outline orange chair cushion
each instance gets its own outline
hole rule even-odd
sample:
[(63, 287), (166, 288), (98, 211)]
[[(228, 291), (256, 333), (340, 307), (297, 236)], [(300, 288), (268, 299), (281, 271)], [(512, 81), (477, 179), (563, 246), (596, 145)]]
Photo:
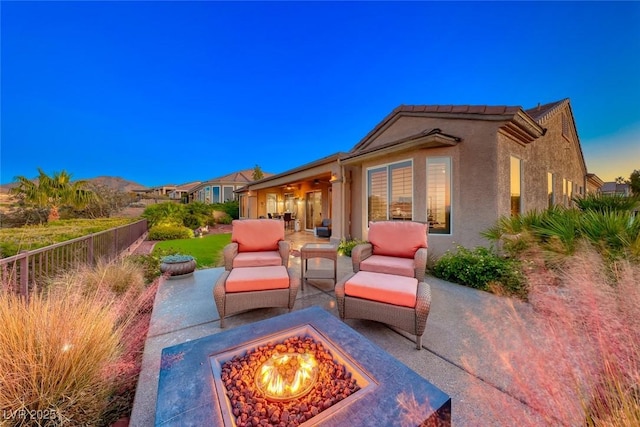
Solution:
[(416, 278), (363, 271), (359, 271), (345, 283), (345, 294), (349, 296), (400, 306), (414, 308), (416, 304), (418, 282)]
[(285, 289), (289, 287), (289, 276), (286, 267), (282, 266), (266, 266), (264, 267), (241, 267), (232, 269), (225, 283), (225, 290), (229, 293), (266, 290), (279, 289)]
[(238, 242), (238, 252), (246, 252), (269, 251), (278, 250), (278, 242), (284, 239), (284, 222), (265, 219), (246, 219), (244, 220), (234, 220), (232, 223), (232, 242)]
[(279, 252), (275, 251), (263, 251), (261, 252), (243, 252), (236, 255), (233, 260), (233, 268), (240, 267), (248, 267), (271, 266), (279, 266), (283, 264), (283, 262)]
[(409, 258), (414, 258), (416, 251), (420, 248), (427, 248), (427, 237), (428, 225), (416, 222), (400, 221), (382, 221), (380, 222), (371, 222), (368, 237), (369, 242), (373, 245), (373, 254)]
[(410, 277), (415, 277), (415, 273), (414, 258), (403, 258), (379, 255), (372, 255), (360, 263), (360, 270), (365, 271), (380, 273), (392, 274)]

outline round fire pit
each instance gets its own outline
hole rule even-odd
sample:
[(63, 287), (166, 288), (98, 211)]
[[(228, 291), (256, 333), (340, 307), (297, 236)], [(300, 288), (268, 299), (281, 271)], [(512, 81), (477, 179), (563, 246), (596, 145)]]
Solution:
[(259, 391), (264, 394), (265, 398), (271, 401), (287, 401), (298, 398), (307, 394), (314, 386), (316, 382), (318, 374), (318, 364), (312, 354), (308, 353), (284, 353), (286, 354), (275, 353), (258, 368), (255, 377), (255, 382)]

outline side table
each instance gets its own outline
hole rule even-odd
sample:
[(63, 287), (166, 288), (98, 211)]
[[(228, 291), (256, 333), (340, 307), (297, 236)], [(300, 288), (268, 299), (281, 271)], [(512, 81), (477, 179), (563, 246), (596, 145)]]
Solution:
[[(304, 289), (305, 279), (333, 279), (335, 284), (337, 280), (337, 245), (333, 244), (317, 243), (307, 243), (300, 248), (301, 258), (301, 288)], [(326, 274), (326, 270), (308, 270), (308, 265), (307, 261), (311, 258), (325, 258), (333, 261), (333, 276), (329, 278)]]

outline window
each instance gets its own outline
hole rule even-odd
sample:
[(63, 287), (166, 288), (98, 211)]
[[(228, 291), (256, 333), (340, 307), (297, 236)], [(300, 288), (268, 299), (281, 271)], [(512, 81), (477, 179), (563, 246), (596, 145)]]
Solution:
[(389, 208), (389, 219), (398, 220), (412, 220), (412, 166), (410, 161), (408, 161), (389, 166), (390, 179), (389, 186), (391, 190), (389, 199), (390, 203)]
[(368, 221), (393, 220), (412, 220), (412, 213), (413, 209), (412, 200), (412, 165), (411, 161), (406, 161), (384, 166), (370, 169), (367, 171), (368, 197)]
[(436, 234), (451, 234), (451, 159), (448, 157), (433, 157), (427, 159), (426, 181), (427, 199), (427, 217), (429, 224), (429, 233)]
[(522, 181), (522, 160), (515, 157), (511, 157), (510, 164), (510, 194), (511, 216), (518, 216), (522, 211), (522, 199), (521, 195)]
[(555, 202), (554, 185), (555, 187), (555, 177), (553, 173), (548, 172), (547, 175), (548, 197), (548, 207), (550, 208), (554, 206)]
[(233, 191), (233, 186), (224, 186), (223, 189), (223, 200), (224, 202), (228, 201), (233, 200), (235, 199)]
[(213, 186), (212, 189), (212, 203), (220, 203), (220, 187), (218, 186)]

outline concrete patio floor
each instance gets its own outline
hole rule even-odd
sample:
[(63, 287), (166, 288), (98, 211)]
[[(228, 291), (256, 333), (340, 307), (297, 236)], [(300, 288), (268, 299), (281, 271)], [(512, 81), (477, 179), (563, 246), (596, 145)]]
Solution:
[[(452, 423), (457, 426), (494, 425), (512, 425), (512, 421), (506, 421), (502, 413), (516, 414), (516, 418), (531, 420), (538, 418), (535, 412), (505, 391), (510, 389), (510, 380), (489, 342), (483, 339), (478, 332), (477, 322), (481, 321), (484, 327), (505, 331), (504, 337), (517, 345), (517, 338), (508, 337), (511, 300), (429, 277), (432, 293), (432, 303), (421, 351), (416, 350), (413, 336), (372, 321), (348, 320), (344, 322), (452, 397)], [(154, 425), (161, 352), (164, 348), (221, 332), (218, 315), (212, 295), (213, 286), (223, 268), (197, 270), (192, 277), (175, 280), (163, 280), (157, 293), (130, 422), (130, 426), (150, 426)], [(299, 291), (294, 311), (317, 305), (338, 317), (332, 280), (317, 280)], [(225, 330), (249, 323), (286, 313), (287, 309), (258, 309), (228, 317)], [(338, 256), (338, 279), (352, 271), (351, 257)], [(309, 268), (332, 270), (331, 261), (322, 259), (309, 260)], [(301, 258), (292, 256), (289, 264), (299, 272)], [(500, 407), (491, 406), (491, 402), (500, 402)], [(293, 248), (299, 248), (299, 242), (292, 244)], [(471, 368), (465, 361), (470, 361)]]

